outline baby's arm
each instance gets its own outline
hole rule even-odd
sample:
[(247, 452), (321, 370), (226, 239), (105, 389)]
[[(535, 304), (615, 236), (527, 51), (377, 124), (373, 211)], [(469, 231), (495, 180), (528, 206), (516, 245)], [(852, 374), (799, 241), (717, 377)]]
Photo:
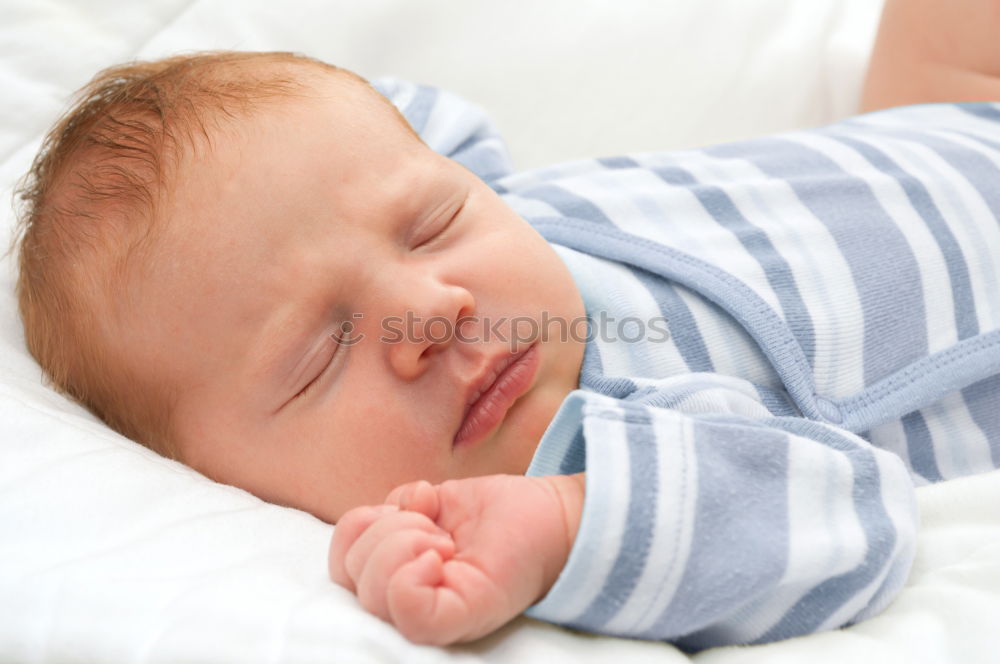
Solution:
[(1000, 0), (886, 0), (863, 92), (860, 111), (865, 112), (901, 105), (942, 102), (1000, 101)]
[(543, 597), (555, 583), (572, 547), (582, 511), (584, 491), (584, 474), (569, 476), (535, 477), (496, 475), (448, 481), (436, 487), (424, 481), (402, 485), (389, 494), (385, 505), (360, 507), (347, 512), (338, 523), (330, 546), (330, 578), (357, 594), (364, 609), (395, 625), (404, 636), (415, 642), (442, 645), (473, 640), (497, 629)]
[(841, 428), (800, 417), (775, 417), (763, 403), (766, 398), (780, 408), (781, 395), (744, 380), (716, 374), (694, 373), (648, 382), (627, 400), (578, 389), (569, 395), (547, 430), (549, 448), (538, 456), (528, 475), (545, 475), (554, 468), (586, 466), (586, 504), (570, 558), (548, 595), (526, 611), (527, 616), (599, 634), (669, 641), (687, 651), (737, 644), (769, 642), (856, 623), (882, 611), (903, 586), (915, 552), (918, 517), (914, 489), (903, 460)]

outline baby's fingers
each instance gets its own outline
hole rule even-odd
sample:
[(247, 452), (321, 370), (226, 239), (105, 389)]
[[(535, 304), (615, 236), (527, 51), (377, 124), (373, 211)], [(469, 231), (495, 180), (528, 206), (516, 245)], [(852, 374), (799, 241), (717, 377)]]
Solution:
[(330, 546), (328, 558), (328, 563), (330, 578), (336, 583), (354, 592), (355, 586), (346, 568), (346, 559), (348, 551), (361, 534), (384, 513), (399, 510), (395, 505), (383, 505), (381, 506), (365, 506), (351, 509), (342, 516), (335, 527)]
[(440, 558), (449, 559), (454, 553), (454, 544), (450, 537), (419, 530), (404, 530), (393, 533), (382, 540), (373, 550), (357, 580), (357, 594), (360, 602), (365, 609), (386, 621), (391, 621), (387, 603), (387, 585), (397, 570), (416, 559), (428, 551), (436, 551)]
[(498, 590), (480, 570), (455, 560), (444, 561), (435, 549), (429, 549), (418, 558), (400, 568), (388, 582), (387, 591), (388, 611), (392, 622), (403, 635), (414, 643), (434, 645), (445, 645), (473, 640), (492, 631), (515, 616), (504, 610), (504, 601)]
[(359, 535), (344, 556), (343, 569), (353, 581), (356, 587), (371, 557), (382, 542), (398, 532), (418, 531), (436, 535), (446, 534), (423, 514), (405, 510), (399, 510), (394, 507), (386, 506), (390, 510), (382, 515)]
[(396, 505), (401, 509), (422, 513), (434, 521), (438, 518), (439, 506), (437, 489), (426, 480), (420, 480), (401, 485), (392, 490), (386, 498), (385, 503)]

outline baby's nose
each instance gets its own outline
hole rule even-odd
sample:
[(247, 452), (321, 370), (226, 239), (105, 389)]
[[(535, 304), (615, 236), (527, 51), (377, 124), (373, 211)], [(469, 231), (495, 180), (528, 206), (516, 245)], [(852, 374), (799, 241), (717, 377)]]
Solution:
[(412, 380), (418, 377), (428, 368), (434, 356), (449, 347), (454, 338), (454, 330), (449, 320), (441, 316), (421, 317), (408, 310), (403, 317), (394, 317), (391, 322), (392, 334), (386, 335), (387, 353), (388, 361), (395, 373), (405, 380)]
[(439, 284), (415, 288), (406, 300), (407, 304), (399, 316), (394, 316), (390, 324), (391, 334), (385, 335), (388, 347), (388, 359), (394, 371), (406, 380), (411, 380), (422, 374), (433, 360), (434, 356), (457, 343), (467, 341), (468, 321), (475, 316), (475, 299), (468, 290), (458, 285)]

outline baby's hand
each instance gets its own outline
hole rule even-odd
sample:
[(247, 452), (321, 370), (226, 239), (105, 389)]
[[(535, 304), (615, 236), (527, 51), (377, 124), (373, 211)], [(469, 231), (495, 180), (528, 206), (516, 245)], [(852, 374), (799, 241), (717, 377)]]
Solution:
[(424, 481), (402, 485), (390, 492), (385, 505), (359, 507), (346, 512), (336, 526), (328, 555), (332, 580), (356, 593), (364, 609), (389, 622), (413, 642), (440, 645), (468, 641), (490, 633), (542, 598), (554, 583), (566, 561), (578, 526), (583, 500), (583, 474), (574, 476), (540, 477), (496, 475), (448, 481), (436, 486)]

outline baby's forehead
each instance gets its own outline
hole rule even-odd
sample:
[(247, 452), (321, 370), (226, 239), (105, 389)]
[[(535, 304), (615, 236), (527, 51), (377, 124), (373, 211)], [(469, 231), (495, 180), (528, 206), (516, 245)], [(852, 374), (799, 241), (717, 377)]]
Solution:
[[(396, 106), (363, 79), (344, 71), (323, 71), (307, 64), (294, 64), (301, 87), (296, 91), (266, 99), (237, 113), (230, 113), (223, 107), (208, 110), (209, 120), (196, 116), (182, 120), (189, 141), (177, 142), (177, 158), (203, 163), (221, 148), (233, 143), (258, 137), (263, 126), (284, 130), (299, 124), (318, 133), (329, 134), (345, 142), (360, 131), (360, 124), (372, 124), (378, 133), (423, 146), (422, 140)], [(278, 143), (269, 148), (285, 156), (295, 149), (293, 145)], [(186, 179), (178, 172), (173, 179), (175, 185), (185, 185)]]
[[(225, 263), (252, 246), (255, 252), (272, 240), (275, 229), (252, 227), (255, 218), (284, 213), (289, 224), (301, 224), (309, 217), (328, 212), (330, 206), (346, 210), (369, 208), (408, 190), (421, 189), (420, 182), (432, 179), (426, 159), (421, 159), (421, 169), (407, 168), (402, 175), (393, 169), (413, 153), (426, 155), (429, 151), (392, 103), (365, 83), (347, 76), (311, 73), (314, 90), (271, 103), (213, 128), (203, 141), (186, 150), (168, 187), (164, 188), (157, 225), (162, 227), (165, 243), (159, 259), (169, 264), (199, 258), (212, 264)], [(365, 131), (377, 141), (348, 140)], [(378, 192), (364, 185), (378, 179)], [(388, 159), (373, 158), (374, 151)], [(387, 131), (386, 124), (397, 125)]]

